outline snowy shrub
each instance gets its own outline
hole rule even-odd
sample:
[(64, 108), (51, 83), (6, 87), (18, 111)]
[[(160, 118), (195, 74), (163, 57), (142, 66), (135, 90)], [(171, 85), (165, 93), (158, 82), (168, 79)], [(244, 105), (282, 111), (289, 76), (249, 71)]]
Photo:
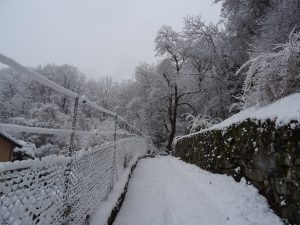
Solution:
[(300, 33), (292, 32), (289, 36), (289, 41), (284, 44), (278, 45), (270, 52), (262, 53), (246, 62), (237, 73), (238, 75), (243, 70), (247, 68), (246, 77), (243, 88), (243, 94), (237, 97), (239, 103), (235, 105), (241, 108), (247, 108), (254, 105), (262, 105), (267, 104), (285, 96), (300, 91)]
[(188, 127), (187, 127), (190, 131), (190, 133), (193, 133), (210, 127), (221, 122), (222, 120), (219, 118), (212, 118), (208, 115), (205, 115), (199, 114), (196, 116), (194, 116), (190, 114), (185, 114), (186, 116), (186, 121), (188, 121)]
[(34, 122), (35, 126), (51, 128), (60, 128), (64, 123), (64, 121), (66, 121), (68, 117), (60, 111), (58, 106), (52, 103), (46, 103), (32, 109), (30, 112)]
[(47, 144), (45, 145), (43, 145), (35, 150), (36, 151), (36, 155), (40, 158), (51, 155), (58, 155), (60, 151), (60, 149), (57, 145)]

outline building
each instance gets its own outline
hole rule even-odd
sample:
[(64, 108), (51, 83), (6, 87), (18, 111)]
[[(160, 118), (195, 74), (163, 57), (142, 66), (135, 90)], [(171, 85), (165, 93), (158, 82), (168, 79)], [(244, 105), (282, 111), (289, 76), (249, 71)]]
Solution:
[(31, 159), (35, 158), (35, 145), (32, 143), (30, 143), (19, 140), (16, 139), (4, 132), (0, 131), (0, 162), (5, 162), (18, 160), (22, 160)]
[(13, 151), (15, 147), (20, 148), (22, 148), (22, 146), (19, 142), (19, 141), (4, 132), (0, 131), (0, 162), (4, 162), (11, 161), (13, 160), (14, 152), (15, 151)]

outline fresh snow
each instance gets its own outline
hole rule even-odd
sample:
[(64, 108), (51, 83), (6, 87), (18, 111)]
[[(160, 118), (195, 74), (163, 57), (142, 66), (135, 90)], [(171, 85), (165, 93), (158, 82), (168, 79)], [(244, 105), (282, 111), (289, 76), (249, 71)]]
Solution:
[[(233, 124), (237, 124), (242, 122), (248, 119), (264, 121), (268, 119), (275, 121), (276, 126), (279, 127), (289, 124), (292, 121), (296, 121), (300, 122), (300, 92), (283, 98), (276, 101), (266, 106), (260, 107), (257, 106), (251, 107), (232, 116), (218, 124), (215, 125), (207, 129), (204, 129), (198, 132), (178, 138), (182, 138), (200, 133), (211, 130), (221, 130), (226, 128)], [(297, 125), (295, 124), (291, 124), (291, 129)]]
[(21, 152), (25, 154), (34, 158), (36, 157), (35, 154), (36, 147), (34, 143), (26, 142), (22, 140), (18, 140), (18, 142), (23, 146), (20, 148), (14, 148), (14, 152)]
[(238, 123), (248, 119), (264, 121), (268, 119), (275, 121), (277, 127), (283, 126), (289, 123), (294, 120), (300, 122), (300, 93), (297, 93), (278, 100), (275, 102), (263, 107), (252, 107), (241, 112), (236, 114), (220, 123), (210, 128), (211, 129), (221, 129), (229, 126), (235, 123)]
[(119, 198), (122, 193), (123, 192), (127, 182), (128, 182), (130, 171), (131, 173), (131, 168), (137, 161), (139, 157), (140, 156), (135, 156), (130, 162), (128, 166), (123, 170), (119, 177), (119, 180), (115, 183), (113, 188), (107, 199), (101, 205), (93, 216), (91, 220), (91, 225), (107, 225), (108, 218), (110, 217), (111, 212), (115, 206), (118, 201)]
[[(196, 166), (185, 163), (173, 157), (168, 156), (166, 157), (157, 157), (153, 159), (142, 159), (138, 164), (129, 183), (129, 187), (122, 207), (113, 225), (221, 225), (276, 225), (283, 224), (279, 218), (273, 212), (269, 207), (264, 197), (258, 194), (257, 189), (243, 181), (238, 183), (232, 178), (225, 175), (219, 175), (210, 173), (200, 169)], [(103, 225), (103, 222), (98, 222), (99, 216), (94, 218), (92, 225)]]

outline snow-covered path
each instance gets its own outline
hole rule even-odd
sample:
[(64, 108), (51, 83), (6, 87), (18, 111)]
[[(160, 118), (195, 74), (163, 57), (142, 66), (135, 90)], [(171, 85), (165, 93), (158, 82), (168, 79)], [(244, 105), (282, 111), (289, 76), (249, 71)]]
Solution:
[(222, 175), (216, 175), (202, 170), (195, 166), (187, 164), (173, 157), (157, 157), (153, 159), (142, 159), (136, 168), (130, 181), (128, 191), (122, 207), (113, 225), (218, 225), (273, 225), (282, 224), (281, 220), (270, 210), (264, 198), (258, 194), (255, 188), (246, 184), (245, 182), (237, 183), (230, 177)]

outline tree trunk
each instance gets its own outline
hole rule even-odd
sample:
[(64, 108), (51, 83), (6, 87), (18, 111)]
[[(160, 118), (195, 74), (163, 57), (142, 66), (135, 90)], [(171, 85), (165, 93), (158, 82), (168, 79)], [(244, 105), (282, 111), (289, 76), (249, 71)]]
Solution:
[(175, 85), (174, 90), (175, 88), (174, 100), (174, 104), (173, 106), (173, 101), (171, 101), (171, 105), (168, 107), (171, 107), (170, 122), (170, 132), (168, 140), (167, 148), (169, 151), (170, 153), (172, 150), (172, 146), (173, 140), (175, 136), (176, 132), (177, 115), (178, 103), (178, 92), (177, 85)]
[(172, 143), (175, 136), (176, 130), (176, 118), (172, 120), (171, 125), (170, 133), (169, 135), (167, 148), (169, 151), (170, 153), (172, 150)]

